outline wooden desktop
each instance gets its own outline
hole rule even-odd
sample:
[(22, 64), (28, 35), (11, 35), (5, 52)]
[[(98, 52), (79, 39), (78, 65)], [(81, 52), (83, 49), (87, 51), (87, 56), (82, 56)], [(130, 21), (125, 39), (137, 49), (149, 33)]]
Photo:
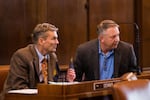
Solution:
[[(83, 82), (73, 83), (66, 84), (68, 83), (50, 84), (38, 84), (38, 93), (36, 94), (6, 94), (5, 99), (6, 100), (40, 100), (88, 100), (96, 100), (105, 96), (109, 96), (110, 100), (113, 100), (112, 95), (112, 90), (111, 86), (117, 82), (123, 81), (119, 78), (113, 78), (115, 79), (107, 80), (99, 80)], [(150, 79), (150, 75), (149, 73), (145, 73), (147, 74), (144, 74), (137, 76), (139, 79)]]

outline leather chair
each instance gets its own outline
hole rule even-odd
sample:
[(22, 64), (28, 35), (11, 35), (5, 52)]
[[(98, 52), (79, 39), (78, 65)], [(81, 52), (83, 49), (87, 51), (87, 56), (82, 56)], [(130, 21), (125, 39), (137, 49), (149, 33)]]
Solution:
[(125, 81), (119, 82), (114, 84), (113, 87), (113, 96), (114, 100), (150, 100), (150, 80), (146, 79), (137, 79), (139, 80)]
[(0, 65), (0, 94), (2, 92), (3, 86), (8, 73), (9, 69), (9, 65)]

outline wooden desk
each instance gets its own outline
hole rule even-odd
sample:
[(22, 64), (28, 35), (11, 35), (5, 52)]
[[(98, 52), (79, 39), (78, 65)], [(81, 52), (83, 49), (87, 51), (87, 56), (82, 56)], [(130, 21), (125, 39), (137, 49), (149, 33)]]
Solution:
[[(118, 78), (115, 79), (111, 80), (100, 81), (102, 80), (92, 81), (82, 82), (71, 84), (70, 83), (68, 84), (64, 83), (60, 84), (47, 84), (49, 85), (43, 84), (39, 84), (38, 87), (38, 94), (31, 95), (21, 94), (6, 94), (6, 96), (5, 100), (18, 100), (16, 99), (23, 100), (43, 100), (44, 97), (44, 100), (86, 100), (88, 97), (88, 100), (93, 100), (93, 98), (103, 98), (101, 97), (110, 95), (110, 99), (111, 97), (112, 91), (110, 85), (111, 85), (116, 82), (118, 82), (121, 80)], [(110, 100), (112, 100), (111, 98)]]
[[(39, 84), (38, 87), (38, 94), (29, 95), (23, 94), (6, 94), (5, 100), (38, 100), (88, 100), (96, 100), (101, 98), (105, 96), (109, 96), (110, 98), (110, 100), (114, 100), (112, 98), (112, 90), (111, 86), (117, 82), (119, 82), (122, 80), (119, 78), (114, 78), (116, 79), (108, 80), (99, 80), (83, 82), (72, 84), (60, 84), (62, 85), (54, 84), (49, 84), (47, 85), (43, 84)], [(146, 74), (139, 75), (138, 78), (143, 79), (141, 78), (146, 79), (144, 78), (150, 79), (150, 73), (146, 73)]]

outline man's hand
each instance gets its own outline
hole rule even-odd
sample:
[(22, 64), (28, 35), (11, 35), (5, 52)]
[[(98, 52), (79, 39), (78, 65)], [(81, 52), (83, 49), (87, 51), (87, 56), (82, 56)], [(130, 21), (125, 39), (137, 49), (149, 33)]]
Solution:
[(67, 71), (67, 79), (69, 82), (73, 82), (76, 77), (75, 70), (73, 68), (69, 68)]
[(128, 72), (130, 73), (125, 73), (121, 78), (121, 79), (126, 81), (137, 80), (137, 79), (136, 75), (132, 72)]

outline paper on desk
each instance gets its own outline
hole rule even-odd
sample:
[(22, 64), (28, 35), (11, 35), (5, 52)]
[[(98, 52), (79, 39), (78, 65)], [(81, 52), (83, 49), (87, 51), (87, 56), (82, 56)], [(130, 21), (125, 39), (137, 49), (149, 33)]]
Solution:
[(53, 82), (49, 81), (49, 84), (60, 85), (67, 85), (76, 84), (80, 82)]
[(13, 93), (26, 94), (37, 94), (38, 92), (38, 90), (36, 89), (21, 89), (17, 90), (11, 90), (7, 92), (9, 93)]

